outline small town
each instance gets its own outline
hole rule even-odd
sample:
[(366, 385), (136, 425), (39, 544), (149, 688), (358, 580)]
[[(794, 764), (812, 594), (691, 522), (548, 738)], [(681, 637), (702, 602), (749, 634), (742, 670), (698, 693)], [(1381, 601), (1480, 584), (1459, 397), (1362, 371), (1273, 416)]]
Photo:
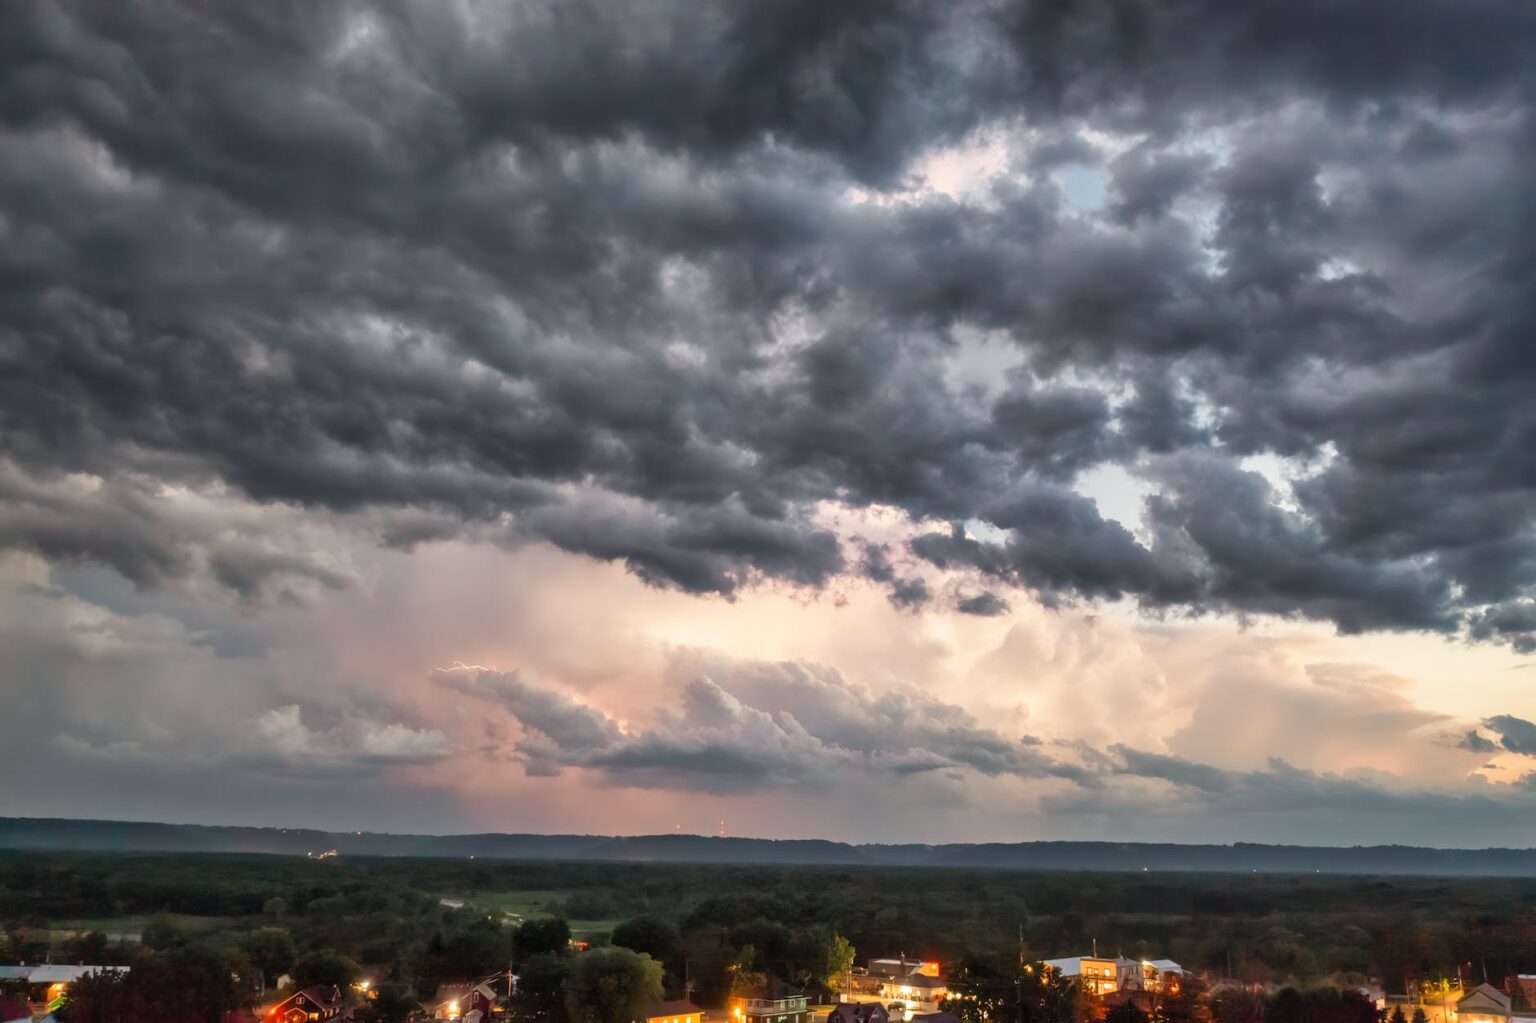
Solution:
[[(834, 935), (827, 983), (798, 986), (738, 964), (731, 968), (729, 996), (720, 1006), (704, 1007), (694, 1001), (691, 982), (674, 998), (654, 997), (661, 989), (662, 964), (643, 952), (569, 939), (565, 948), (523, 958), (533, 972), (545, 971), (556, 956), (573, 960), (560, 991), (540, 990), (511, 969), (439, 983), (428, 999), (410, 999), (396, 969), (358, 967), (337, 955), (320, 964), (345, 973), (332, 983), (303, 983), (287, 973), (278, 976), (268, 998), (223, 1013), (217, 1023), (362, 1023), (366, 1021), (477, 1023), (1004, 1023), (1490, 1023), (1536, 1023), (1536, 973), (1513, 974), (1494, 982), (1456, 978), (1393, 995), (1377, 980), (1358, 986), (1299, 989), (1192, 972), (1170, 958), (1138, 959), (1098, 951), (1018, 963), (1014, 975), (981, 975), (965, 966), (898, 954), (855, 962), (852, 945)], [(0, 964), (0, 1023), (90, 1022), (104, 1017), (71, 1003), (76, 990), (89, 1002), (97, 986), (123, 983), (132, 974), (130, 966)], [(546, 936), (562, 929), (537, 920), (530, 934)]]

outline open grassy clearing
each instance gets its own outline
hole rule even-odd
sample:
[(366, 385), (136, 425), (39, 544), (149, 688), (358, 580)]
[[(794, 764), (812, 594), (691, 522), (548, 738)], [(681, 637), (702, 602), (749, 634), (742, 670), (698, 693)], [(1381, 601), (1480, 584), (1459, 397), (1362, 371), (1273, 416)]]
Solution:
[(570, 925), (573, 936), (580, 937), (612, 931), (625, 917), (617, 915), (605, 916), (581, 916), (572, 911), (582, 909), (582, 898), (588, 894), (578, 890), (529, 890), (531, 891), (480, 892), (470, 895), (456, 893), (440, 895), (440, 900), (449, 905), (460, 903), (467, 907), (484, 909), (490, 912), (503, 914), (517, 922), (533, 917), (548, 915), (564, 915)]

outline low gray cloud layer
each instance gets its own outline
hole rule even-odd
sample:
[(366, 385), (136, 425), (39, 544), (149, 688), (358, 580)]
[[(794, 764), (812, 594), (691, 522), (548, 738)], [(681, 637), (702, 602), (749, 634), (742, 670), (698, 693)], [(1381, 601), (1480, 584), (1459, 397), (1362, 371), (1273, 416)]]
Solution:
[[(461, 534), (510, 545), (534, 541), (625, 565), (652, 583), (726, 597), (763, 581), (817, 589), (851, 571), (882, 584), (904, 608), (941, 597), (970, 615), (1002, 612), (1009, 584), (1057, 601), (1128, 598), (1151, 610), (1298, 616), (1350, 630), (1428, 630), (1536, 649), (1536, 428), (1532, 233), (1536, 13), (1524, 2), (1219, 3), (721, 4), (533, 3), (481, 8), (419, 0), (209, 6), (163, 2), (128, 5), (24, 3), (9, 15), (0, 55), (0, 542), (62, 560), (99, 559), (145, 587), (204, 573), (246, 598), (349, 584), (350, 576), (270, 525), (183, 531), (168, 494), (190, 491), (344, 521), (387, 545)], [(908, 551), (859, 554), (817, 514), (824, 505), (894, 508), (924, 530)], [(1006, 167), (963, 197), (915, 186), (938, 153), (992, 139)], [(1082, 473), (1122, 466), (1150, 490), (1141, 522), (1117, 522), (1080, 491)], [(981, 577), (990, 588), (939, 591), (912, 573), (920, 563)], [(1296, 477), (1284, 486), (1252, 470), (1251, 457), (1284, 460)], [(975, 365), (979, 339), (1009, 353), (995, 374)], [(100, 481), (99, 496), (68, 503), (80, 480)], [(1073, 181), (1102, 181), (1101, 205)]]

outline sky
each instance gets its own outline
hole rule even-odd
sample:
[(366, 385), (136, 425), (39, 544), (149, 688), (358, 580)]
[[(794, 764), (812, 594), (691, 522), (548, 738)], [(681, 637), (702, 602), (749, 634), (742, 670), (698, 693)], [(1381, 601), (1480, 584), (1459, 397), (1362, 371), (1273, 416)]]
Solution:
[(0, 36), (0, 765), (9, 779), (0, 813), (407, 832), (693, 833), (922, 843), (1069, 839), (1536, 846), (1536, 7), (1521, 0), (815, 2), (348, 0), (19, 2)]

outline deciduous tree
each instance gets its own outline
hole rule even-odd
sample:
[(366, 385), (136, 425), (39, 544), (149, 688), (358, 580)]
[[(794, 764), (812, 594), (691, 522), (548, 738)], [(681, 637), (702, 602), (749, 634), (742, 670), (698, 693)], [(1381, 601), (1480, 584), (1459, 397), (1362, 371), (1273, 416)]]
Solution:
[(571, 1023), (631, 1023), (645, 1007), (662, 998), (662, 966), (649, 956), (620, 947), (608, 947), (587, 952), (575, 958), (565, 982), (566, 1007)]

